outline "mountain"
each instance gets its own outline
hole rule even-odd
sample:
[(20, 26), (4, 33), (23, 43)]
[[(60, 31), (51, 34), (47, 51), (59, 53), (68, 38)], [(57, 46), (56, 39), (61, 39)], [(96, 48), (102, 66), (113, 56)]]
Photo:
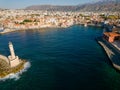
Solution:
[(120, 0), (101, 0), (92, 4), (87, 4), (79, 6), (77, 10), (84, 11), (120, 11)]
[(30, 6), (25, 9), (32, 10), (41, 10), (54, 11), (72, 11), (76, 10), (77, 7), (75, 6), (63, 6), (49, 5), (32, 5), (34, 6)]
[(112, 12), (116, 11), (120, 11), (120, 0), (100, 0), (98, 1), (93, 3), (89, 3), (81, 5), (71, 6), (64, 6), (50, 5), (35, 5), (27, 7), (25, 8), (28, 10), (40, 10), (55, 11), (114, 11)]

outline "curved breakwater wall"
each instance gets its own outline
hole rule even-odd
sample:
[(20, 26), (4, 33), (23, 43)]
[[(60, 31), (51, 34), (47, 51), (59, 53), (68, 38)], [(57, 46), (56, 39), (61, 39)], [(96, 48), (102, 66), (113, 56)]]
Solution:
[(119, 66), (120, 62), (120, 61), (118, 57), (115, 52), (114, 52), (101, 41), (98, 41), (98, 42), (104, 49), (109, 58), (113, 65), (116, 69), (120, 70), (120, 64)]
[(3, 55), (0, 55), (0, 59), (3, 60), (5, 60), (8, 64), (9, 62), (9, 61), (7, 57)]

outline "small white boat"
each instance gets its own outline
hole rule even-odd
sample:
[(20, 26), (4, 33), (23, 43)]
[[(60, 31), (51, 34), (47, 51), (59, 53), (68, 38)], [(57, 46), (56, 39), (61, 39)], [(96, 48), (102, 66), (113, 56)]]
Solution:
[(2, 27), (0, 27), (0, 32), (3, 32), (4, 30), (4, 28)]
[(0, 26), (0, 30), (3, 30), (5, 28), (1, 27)]
[(87, 27), (87, 23), (85, 23), (84, 26)]

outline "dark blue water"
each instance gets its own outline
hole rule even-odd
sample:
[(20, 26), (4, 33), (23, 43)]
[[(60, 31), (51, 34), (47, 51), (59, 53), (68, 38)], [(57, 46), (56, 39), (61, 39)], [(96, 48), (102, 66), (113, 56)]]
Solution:
[(104, 51), (95, 40), (95, 37), (99, 36), (103, 33), (101, 28), (91, 27), (85, 27), (76, 25), (65, 29), (55, 29), (37, 30), (33, 30), (17, 32), (14, 32), (3, 35), (0, 36), (0, 53), (5, 55), (9, 55), (8, 46), (8, 42), (11, 41), (13, 42), (16, 54), (20, 57), (29, 61), (30, 61), (32, 66), (28, 69), (28, 71), (22, 74), (20, 79), (16, 81), (12, 79), (13, 80), (0, 81), (0, 90), (120, 90), (120, 73), (115, 70), (111, 65), (108, 58), (105, 53)]

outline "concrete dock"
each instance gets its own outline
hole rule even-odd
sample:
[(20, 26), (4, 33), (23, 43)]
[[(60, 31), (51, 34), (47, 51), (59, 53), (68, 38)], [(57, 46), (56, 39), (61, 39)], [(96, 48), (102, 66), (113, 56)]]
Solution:
[(98, 43), (102, 46), (106, 53), (112, 63), (113, 67), (117, 69), (118, 70), (120, 70), (120, 55), (119, 57), (120, 53), (119, 52), (114, 49), (116, 48), (114, 48), (105, 41), (102, 39), (102, 37), (99, 39), (97, 39)]

